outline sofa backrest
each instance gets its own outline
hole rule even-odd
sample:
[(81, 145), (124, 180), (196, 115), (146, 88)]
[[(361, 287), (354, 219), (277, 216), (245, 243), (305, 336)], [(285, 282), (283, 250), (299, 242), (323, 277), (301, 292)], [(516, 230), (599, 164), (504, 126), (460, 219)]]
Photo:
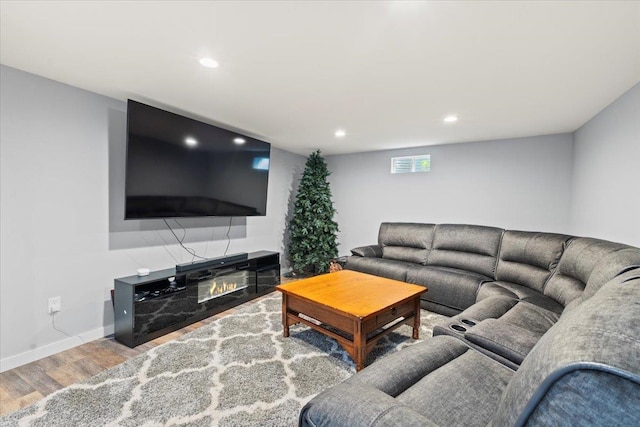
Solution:
[(640, 267), (640, 248), (628, 247), (611, 253), (600, 260), (596, 265), (591, 274), (583, 292), (580, 297), (575, 299), (568, 304), (563, 312), (563, 315), (568, 312), (576, 308), (577, 306), (597, 293), (604, 284), (626, 272)]
[(547, 282), (542, 292), (566, 307), (572, 301), (581, 296), (592, 273), (600, 261), (615, 252), (633, 247), (627, 245), (591, 238), (576, 238), (570, 241), (561, 258), (556, 269)]
[(563, 425), (569, 422), (574, 425), (640, 425), (640, 412), (637, 407), (640, 400), (640, 341), (637, 334), (640, 321), (638, 314), (640, 303), (640, 269), (633, 269), (606, 283), (595, 295), (561, 318), (538, 342), (527, 356), (504, 390), (498, 410), (490, 425), (496, 426), (549, 425)]
[(473, 225), (442, 224), (436, 226), (432, 247), (427, 263), (431, 265), (461, 269), (470, 271), (494, 278), (495, 271), (503, 229), (492, 227)]
[(572, 236), (549, 233), (516, 231), (505, 231), (502, 239), (495, 278), (499, 280), (518, 284), (542, 292), (546, 283), (552, 272), (556, 267), (566, 247)]
[(383, 222), (380, 227), (378, 238), (378, 244), (382, 249), (382, 257), (384, 258), (416, 263), (425, 265), (432, 246), (435, 224), (411, 223)]

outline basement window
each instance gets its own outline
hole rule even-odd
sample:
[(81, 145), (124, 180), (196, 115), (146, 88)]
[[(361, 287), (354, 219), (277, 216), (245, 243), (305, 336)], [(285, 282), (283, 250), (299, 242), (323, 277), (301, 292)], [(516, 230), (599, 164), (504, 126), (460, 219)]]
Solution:
[(430, 154), (425, 155), (411, 156), (399, 157), (395, 157), (391, 158), (391, 173), (407, 173), (430, 172)]

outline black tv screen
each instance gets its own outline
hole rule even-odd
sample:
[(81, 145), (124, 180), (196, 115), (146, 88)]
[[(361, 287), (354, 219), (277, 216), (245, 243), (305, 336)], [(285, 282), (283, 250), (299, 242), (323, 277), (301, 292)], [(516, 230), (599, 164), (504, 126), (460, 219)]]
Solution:
[(127, 148), (125, 198), (125, 219), (137, 219), (218, 216), (266, 216), (266, 208), (270, 153), (270, 144), (244, 135), (134, 101), (128, 99), (127, 122)]

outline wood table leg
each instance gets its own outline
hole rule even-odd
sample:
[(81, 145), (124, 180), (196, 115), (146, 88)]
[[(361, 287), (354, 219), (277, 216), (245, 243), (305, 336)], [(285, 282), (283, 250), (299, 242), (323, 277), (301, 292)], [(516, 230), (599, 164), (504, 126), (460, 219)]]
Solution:
[(420, 323), (421, 311), (420, 298), (418, 297), (416, 298), (415, 299), (415, 310), (413, 327), (412, 336), (413, 339), (418, 339), (419, 337)]
[(362, 370), (366, 361), (366, 334), (363, 327), (362, 321), (359, 319), (354, 321), (354, 328), (355, 332), (353, 336), (354, 340), (354, 349), (355, 357), (356, 371)]
[(284, 293), (282, 296), (282, 312), (283, 332), (283, 336), (285, 337), (289, 337), (289, 331), (288, 312), (288, 308), (287, 304), (288, 300), (288, 296)]

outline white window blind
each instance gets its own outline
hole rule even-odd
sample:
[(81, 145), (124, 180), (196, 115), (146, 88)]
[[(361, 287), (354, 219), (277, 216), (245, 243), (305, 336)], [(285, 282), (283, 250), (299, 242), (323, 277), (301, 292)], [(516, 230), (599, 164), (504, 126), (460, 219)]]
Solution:
[(395, 157), (391, 159), (391, 173), (409, 173), (426, 172), (430, 171), (430, 154), (425, 155), (411, 156), (399, 157)]

